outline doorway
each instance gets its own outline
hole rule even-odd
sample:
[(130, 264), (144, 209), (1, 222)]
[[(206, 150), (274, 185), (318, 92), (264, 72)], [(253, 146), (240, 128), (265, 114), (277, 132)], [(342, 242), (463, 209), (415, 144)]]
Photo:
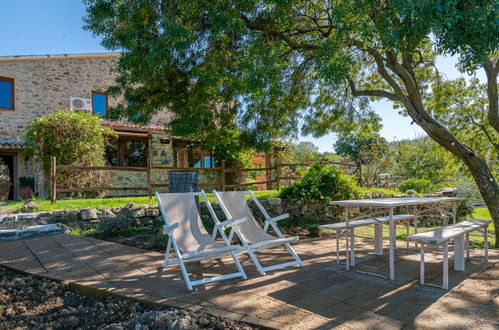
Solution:
[(8, 166), (9, 170), (10, 177), (12, 185), (10, 190), (8, 199), (11, 200), (16, 200), (17, 198), (17, 176), (16, 155), (14, 154), (0, 154), (0, 160), (2, 160), (4, 164)]

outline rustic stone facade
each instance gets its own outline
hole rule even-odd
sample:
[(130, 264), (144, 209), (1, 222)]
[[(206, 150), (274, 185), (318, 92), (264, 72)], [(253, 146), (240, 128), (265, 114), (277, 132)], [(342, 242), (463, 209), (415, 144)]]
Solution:
[[(105, 90), (114, 83), (116, 77), (112, 70), (113, 66), (119, 55), (115, 53), (105, 53), (103, 54), (61, 55), (5, 57), (0, 57), (0, 76), (14, 79), (15, 93), (14, 91), (15, 107), (14, 111), (0, 111), (0, 140), (17, 141), (23, 141), (27, 125), (33, 120), (39, 117), (51, 114), (58, 110), (70, 109), (70, 97), (91, 98), (93, 90), (100, 91)], [(21, 149), (13, 150), (2, 150), (0, 152), (16, 152), (17, 177), (24, 176), (35, 177), (35, 192), (42, 197), (47, 197), (45, 177), (41, 171), (41, 167), (36, 161), (29, 159)], [(152, 160), (153, 166), (158, 165), (175, 166), (172, 144), (160, 144), (160, 139), (167, 136), (158, 130), (150, 134), (149, 145), (149, 156)], [(110, 182), (112, 186), (129, 187), (144, 187), (146, 183), (145, 172), (119, 172), (111, 171), (110, 176)], [(170, 112), (163, 110), (153, 117), (151, 124), (164, 124), (170, 120)], [(154, 170), (152, 177), (152, 183), (167, 183), (168, 173), (163, 170)], [(144, 194), (144, 191), (112, 191), (109, 195), (129, 195)], [(217, 174), (207, 172), (210, 176), (200, 175), (200, 182), (207, 182), (215, 180), (212, 176)], [(107, 103), (110, 107), (116, 105), (118, 100), (109, 98)], [(166, 189), (156, 189), (162, 191)]]

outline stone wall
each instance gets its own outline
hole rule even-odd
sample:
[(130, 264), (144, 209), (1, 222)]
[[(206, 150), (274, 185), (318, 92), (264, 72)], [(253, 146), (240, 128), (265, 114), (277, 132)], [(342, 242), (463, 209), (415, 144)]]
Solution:
[[(26, 127), (30, 122), (39, 117), (51, 114), (58, 110), (70, 109), (70, 97), (91, 98), (92, 90), (106, 90), (110, 85), (114, 84), (116, 76), (112, 69), (119, 55), (111, 53), (107, 54), (97, 54), (79, 55), (35, 57), (0, 57), (0, 76), (14, 79), (15, 111), (0, 111), (0, 140), (24, 140)], [(35, 177), (35, 191), (40, 193), (40, 197), (46, 197), (44, 186), (44, 177), (35, 161), (27, 157), (24, 152), (15, 150), (18, 155), (17, 160), (18, 176), (28, 176)], [(163, 110), (153, 117), (151, 123), (166, 123), (170, 117), (169, 111)], [(154, 161), (160, 162), (158, 158), (163, 157), (161, 153), (153, 154), (157, 141), (153, 136), (151, 152)], [(119, 99), (109, 98), (108, 103), (110, 107), (116, 105)], [(117, 177), (125, 178), (126, 175), (117, 174), (113, 180)], [(169, 159), (174, 159), (170, 152)]]

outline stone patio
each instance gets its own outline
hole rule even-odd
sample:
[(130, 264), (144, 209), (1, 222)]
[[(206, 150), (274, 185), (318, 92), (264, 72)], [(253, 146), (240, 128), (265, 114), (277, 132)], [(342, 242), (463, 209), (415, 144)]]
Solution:
[[(247, 255), (239, 255), (249, 280), (219, 282), (195, 289), (192, 293), (187, 293), (178, 265), (158, 269), (164, 256), (159, 253), (149, 252), (109, 242), (70, 235), (57, 235), (0, 243), (0, 264), (19, 271), (71, 282), (82, 290), (92, 294), (103, 293), (119, 295), (154, 303), (161, 303), (194, 311), (202, 309), (209, 313), (271, 328), (295, 328), (398, 329), (402, 328), (499, 329), (499, 250), (489, 250), (489, 264), (473, 260), (466, 262), (466, 272), (449, 271), (451, 291), (419, 285), (419, 251), (412, 248), (406, 251), (404, 242), (398, 242), (396, 253), (396, 281), (349, 271), (335, 261), (335, 243), (333, 238), (302, 240), (294, 245), (305, 264), (304, 268), (279, 269), (263, 277), (259, 276)], [(387, 250), (382, 257), (372, 256), (373, 247), (371, 239), (357, 238), (358, 259), (355, 269), (384, 273), (388, 271)], [(196, 276), (211, 276), (236, 271), (232, 260), (223, 258), (188, 265), (188, 269)], [(441, 253), (431, 249), (427, 255), (426, 279), (431, 282), (441, 284)], [(258, 252), (264, 264), (287, 261), (290, 257), (283, 248)], [(482, 259), (484, 250), (474, 249), (471, 255)]]

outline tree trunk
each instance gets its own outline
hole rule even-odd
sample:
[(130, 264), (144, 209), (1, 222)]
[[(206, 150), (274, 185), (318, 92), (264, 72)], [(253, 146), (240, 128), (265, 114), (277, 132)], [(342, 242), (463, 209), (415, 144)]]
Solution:
[(499, 247), (499, 187), (487, 165), (483, 159), (475, 157), (473, 157), (464, 161), (472, 174), (479, 189), (483, 199), (489, 210), (492, 218), (494, 220), (495, 234), (495, 247)]
[(495, 233), (496, 240), (494, 245), (499, 248), (499, 188), (497, 182), (494, 177), (484, 158), (479, 155), (473, 150), (463, 144), (443, 126), (439, 123), (424, 110), (423, 102), (419, 102), (415, 105), (410, 101), (405, 104), (411, 118), (435, 141), (463, 161), (471, 172), (483, 198), (489, 210), (494, 221)]

